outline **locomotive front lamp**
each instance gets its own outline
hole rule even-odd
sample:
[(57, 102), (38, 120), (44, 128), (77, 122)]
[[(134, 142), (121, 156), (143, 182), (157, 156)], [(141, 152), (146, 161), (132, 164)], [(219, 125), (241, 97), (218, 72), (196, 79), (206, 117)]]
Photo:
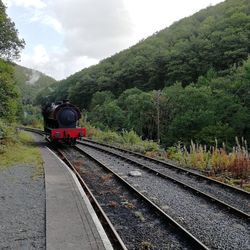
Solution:
[(84, 136), (82, 131), (80, 131), (79, 134), (80, 137), (83, 137)]
[(57, 138), (57, 140), (60, 136), (60, 132), (56, 132), (55, 134), (55, 138)]

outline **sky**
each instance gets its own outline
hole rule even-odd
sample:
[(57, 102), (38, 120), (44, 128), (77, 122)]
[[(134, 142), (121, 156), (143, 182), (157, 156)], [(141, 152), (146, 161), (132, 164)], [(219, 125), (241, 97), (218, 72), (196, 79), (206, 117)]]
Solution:
[(184, 17), (189, 16), (202, 9), (218, 3), (223, 2), (223, 0), (2, 0), (7, 7), (7, 14), (14, 22), (19, 33), (19, 37), (24, 39), (26, 43), (25, 49), (21, 52), (21, 56), (17, 63), (26, 67), (38, 70), (58, 80), (63, 79), (76, 72), (84, 68), (97, 63), (101, 60), (133, 45), (156, 32), (165, 28)]

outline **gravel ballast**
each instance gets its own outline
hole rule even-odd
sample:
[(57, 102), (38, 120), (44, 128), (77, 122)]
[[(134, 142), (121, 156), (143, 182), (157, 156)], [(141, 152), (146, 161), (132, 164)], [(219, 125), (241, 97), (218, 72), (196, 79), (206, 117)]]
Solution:
[[(250, 226), (248, 222), (229, 213), (228, 211), (220, 209), (215, 205), (191, 193), (177, 185), (150, 174), (123, 161), (94, 149), (87, 147), (79, 146), (99, 160), (106, 164), (116, 172), (121, 175), (126, 176), (126, 180), (143, 192), (152, 200), (160, 206), (171, 216), (175, 219), (210, 248), (215, 249), (250, 249), (249, 240), (249, 232)], [(129, 176), (129, 172), (136, 169), (142, 173), (142, 177), (133, 177)]]
[(0, 200), (1, 204), (0, 209), (0, 249), (16, 249), (20, 250), (35, 249), (45, 249), (45, 195), (44, 178), (40, 177), (32, 178), (33, 171), (33, 167), (25, 164), (18, 165), (0, 169)]
[(199, 178), (199, 176), (196, 177), (192, 175), (188, 175), (185, 171), (179, 171), (174, 168), (171, 168), (171, 166), (165, 165), (147, 160), (141, 157), (120, 151), (121, 150), (106, 147), (101, 145), (96, 145), (87, 141), (87, 144), (97, 146), (100, 148), (119, 154), (130, 159), (141, 163), (163, 174), (165, 174), (182, 182), (186, 183), (191, 186), (201, 191), (225, 202), (232, 206), (241, 210), (246, 213), (250, 213), (250, 198), (249, 194), (228, 188), (219, 184), (215, 182), (212, 184), (205, 179)]
[(65, 152), (67, 156), (77, 167), (83, 179), (86, 183), (116, 229), (127, 248), (132, 250), (143, 249), (155, 249), (159, 250), (172, 249), (192, 249), (183, 236), (178, 234), (173, 227), (173, 226), (168, 223), (157, 213), (153, 211), (151, 207), (136, 194), (134, 193), (118, 180), (110, 173), (104, 170), (98, 165), (75, 150), (67, 149)]

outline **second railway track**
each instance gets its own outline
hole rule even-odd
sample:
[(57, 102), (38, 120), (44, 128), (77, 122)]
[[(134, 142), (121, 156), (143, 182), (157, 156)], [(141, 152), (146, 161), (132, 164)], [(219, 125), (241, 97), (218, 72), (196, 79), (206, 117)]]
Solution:
[(111, 146), (103, 144), (98, 143), (93, 141), (88, 140), (83, 142), (86, 145), (92, 146), (110, 153), (113, 153), (122, 158), (126, 158), (129, 160), (136, 162), (140, 165), (152, 170), (155, 174), (165, 176), (172, 178), (177, 181), (181, 182), (208, 196), (225, 204), (230, 209), (234, 210), (246, 218), (250, 219), (250, 193), (245, 191), (225, 184), (214, 180), (200, 174), (195, 173), (189, 170), (178, 167), (152, 158), (146, 157), (140, 154), (128, 151)]
[[(206, 197), (199, 192), (193, 191), (189, 188), (181, 186), (177, 183), (156, 176), (158, 175), (149, 172), (139, 164), (120, 156), (113, 154), (92, 145), (78, 145), (81, 149), (108, 166), (114, 171), (125, 178), (133, 186), (145, 193), (145, 195), (177, 221), (209, 248), (214, 249), (249, 249), (249, 237), (248, 233), (250, 228), (249, 221), (249, 216), (243, 212), (236, 212), (234, 208), (227, 207), (227, 205)], [(142, 172), (142, 177), (137, 178), (129, 177), (128, 172), (136, 169)]]

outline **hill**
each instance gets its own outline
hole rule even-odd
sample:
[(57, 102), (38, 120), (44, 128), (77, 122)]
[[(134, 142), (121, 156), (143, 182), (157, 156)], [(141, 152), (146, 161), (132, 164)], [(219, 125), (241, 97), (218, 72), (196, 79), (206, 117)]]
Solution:
[(110, 128), (120, 131), (124, 129), (132, 129), (145, 138), (160, 139), (162, 143), (169, 146), (180, 141), (186, 144), (192, 139), (212, 146), (216, 137), (220, 143), (225, 142), (232, 146), (235, 136), (245, 137), (250, 141), (250, 102), (249, 98), (250, 88), (250, 62), (248, 58), (250, 51), (250, 0), (227, 0), (215, 6), (211, 6), (177, 22), (165, 29), (140, 42), (134, 46), (102, 61), (98, 64), (83, 70), (54, 85), (53, 89), (44, 89), (37, 97), (37, 102), (44, 102), (50, 100), (68, 98), (82, 109), (88, 110), (88, 119), (97, 126), (103, 128)]
[(22, 100), (23, 104), (32, 104), (38, 92), (44, 88), (50, 86), (56, 82), (56, 80), (36, 70), (28, 68), (15, 64), (14, 67), (15, 69), (14, 74), (15, 80), (19, 89), (20, 89), (21, 95)]
[(97, 91), (111, 90), (116, 96), (129, 88), (136, 87), (142, 90), (147, 90), (160, 89), (173, 84), (177, 81), (182, 82), (185, 86), (196, 81), (200, 75), (205, 75), (208, 70), (212, 68), (221, 73), (226, 75), (228, 69), (234, 65), (240, 65), (243, 61), (247, 59), (250, 49), (249, 36), (250, 38), (250, 1), (246, 0), (227, 0), (227, 1), (200, 11), (192, 16), (183, 19), (179, 21), (130, 48), (102, 61), (97, 65), (85, 69), (75, 74), (60, 82), (53, 96), (59, 99), (66, 96), (82, 107), (86, 108), (90, 105), (91, 96)]

